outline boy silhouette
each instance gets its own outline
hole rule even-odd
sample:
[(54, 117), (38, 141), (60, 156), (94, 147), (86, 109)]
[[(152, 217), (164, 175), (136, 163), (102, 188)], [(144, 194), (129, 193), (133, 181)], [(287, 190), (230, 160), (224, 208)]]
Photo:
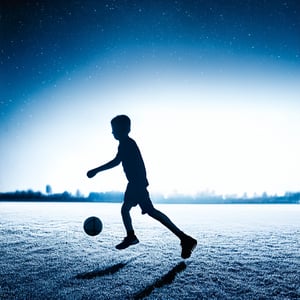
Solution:
[(180, 239), (182, 249), (181, 258), (189, 258), (192, 252), (197, 245), (197, 241), (180, 230), (166, 215), (154, 208), (149, 196), (147, 188), (149, 184), (146, 175), (146, 169), (139, 149), (135, 141), (128, 136), (131, 128), (131, 122), (128, 116), (124, 115), (119, 115), (111, 120), (112, 132), (115, 139), (119, 141), (118, 153), (114, 159), (103, 165), (88, 171), (87, 174), (88, 178), (94, 177), (97, 173), (114, 167), (122, 163), (125, 174), (128, 180), (128, 184), (125, 192), (123, 204), (121, 210), (122, 219), (127, 233), (127, 235), (121, 243), (115, 247), (120, 250), (139, 243), (139, 241), (134, 232), (131, 219), (130, 212), (131, 208), (139, 204), (142, 210), (142, 214), (147, 214), (164, 225)]

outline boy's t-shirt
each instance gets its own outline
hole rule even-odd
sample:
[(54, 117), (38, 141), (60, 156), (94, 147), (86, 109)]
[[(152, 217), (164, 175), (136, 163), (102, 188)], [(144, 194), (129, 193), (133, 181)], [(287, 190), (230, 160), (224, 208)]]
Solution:
[(149, 184), (147, 179), (145, 166), (139, 149), (135, 141), (129, 137), (119, 142), (118, 152), (117, 156), (119, 157), (122, 162), (123, 168), (129, 183), (139, 186), (147, 187)]

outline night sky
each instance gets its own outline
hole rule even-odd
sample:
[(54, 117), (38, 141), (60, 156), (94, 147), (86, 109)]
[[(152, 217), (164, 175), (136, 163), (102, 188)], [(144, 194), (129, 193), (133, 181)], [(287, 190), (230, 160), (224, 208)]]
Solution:
[[(263, 192), (278, 193), (299, 188), (297, 174), (300, 164), (296, 154), (300, 147), (298, 143), (300, 102), (300, 1), (108, 1), (1, 1), (1, 84), (0, 88), (1, 122), (1, 158), (0, 191), (31, 188), (44, 191), (45, 184), (51, 184), (56, 191), (81, 189), (81, 191), (123, 189), (124, 182), (119, 180), (119, 171), (111, 171), (92, 183), (85, 178), (86, 170), (113, 157), (117, 146), (110, 135), (109, 121), (117, 113), (129, 113), (137, 127), (131, 134), (141, 144), (150, 178), (156, 191), (165, 190), (157, 183), (166, 180), (166, 192), (175, 191), (188, 193), (209, 189), (222, 193)], [(263, 149), (243, 168), (237, 167), (256, 151), (258, 147), (239, 149), (245, 154), (235, 163), (222, 165), (224, 161), (232, 160), (232, 154), (226, 157), (215, 151), (216, 147), (228, 149), (234, 140), (239, 146), (246, 141)], [(224, 140), (224, 128), (244, 127), (243, 134), (236, 131)], [(264, 121), (270, 125), (259, 140), (255, 139)], [(160, 153), (149, 148), (158, 140), (164, 150)], [(236, 180), (243, 172), (254, 174), (237, 184)], [(176, 153), (176, 142), (169, 143), (169, 138), (187, 146)], [(165, 166), (159, 162), (174, 152), (174, 161), (165, 161)], [(271, 160), (262, 166), (274, 148), (279, 149)], [(179, 178), (171, 178), (172, 166), (178, 170)], [(180, 184), (188, 172), (192, 178), (187, 184)], [(175, 125), (181, 136), (169, 135)], [(181, 156), (194, 158), (184, 165)], [(264, 175), (255, 183), (255, 171)], [(250, 172), (246, 171), (254, 161), (257, 165)], [(155, 162), (163, 166), (164, 172), (154, 166)], [(251, 122), (257, 125), (256, 131), (251, 131)], [(227, 188), (214, 182), (224, 182), (225, 176)], [(159, 125), (167, 124), (167, 129), (161, 131)], [(202, 124), (196, 123), (197, 116), (203, 120)], [(206, 131), (198, 130), (197, 126), (206, 127)], [(153, 120), (158, 122), (153, 132)], [(232, 177), (228, 176), (228, 169), (232, 169)], [(210, 120), (221, 120), (223, 124), (217, 123)], [(274, 138), (268, 137), (275, 129)], [(273, 178), (274, 171), (281, 175)], [(230, 123), (234, 118), (238, 115), (235, 123)], [(167, 176), (174, 185), (168, 183)], [(151, 123), (152, 128), (144, 126)]]

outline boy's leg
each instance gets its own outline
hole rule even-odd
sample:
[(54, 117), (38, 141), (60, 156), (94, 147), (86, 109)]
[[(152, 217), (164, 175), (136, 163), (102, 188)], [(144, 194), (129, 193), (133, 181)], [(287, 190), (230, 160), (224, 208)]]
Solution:
[(124, 249), (132, 245), (139, 243), (139, 241), (135, 235), (134, 232), (132, 224), (132, 222), (130, 214), (130, 210), (132, 207), (132, 205), (130, 203), (126, 202), (124, 202), (121, 209), (121, 212), (123, 223), (125, 227), (127, 234), (127, 235), (121, 243), (117, 245), (116, 246), (117, 249), (120, 250)]
[(128, 236), (135, 232), (134, 231), (133, 229), (132, 222), (130, 214), (130, 211), (132, 207), (131, 204), (127, 203), (124, 202), (121, 209), (121, 212), (123, 223), (125, 227)]
[(172, 232), (180, 239), (182, 239), (185, 235), (167, 216), (158, 210), (153, 207), (153, 209), (152, 210), (148, 212), (148, 215), (157, 220), (165, 226)]
[(178, 237), (181, 241), (181, 245), (182, 249), (181, 256), (182, 258), (186, 258), (190, 257), (192, 252), (195, 248), (197, 244), (197, 240), (187, 235), (178, 228), (167, 216), (153, 207), (154, 208), (148, 211), (148, 215), (152, 217), (157, 220), (164, 225)]

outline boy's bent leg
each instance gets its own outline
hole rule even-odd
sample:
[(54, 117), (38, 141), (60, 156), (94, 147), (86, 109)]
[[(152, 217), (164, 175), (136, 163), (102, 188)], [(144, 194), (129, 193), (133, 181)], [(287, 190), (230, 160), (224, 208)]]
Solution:
[(121, 211), (122, 218), (127, 234), (127, 235), (120, 244), (116, 245), (116, 247), (119, 251), (120, 250), (124, 249), (132, 245), (139, 243), (139, 241), (135, 235), (134, 232), (131, 219), (130, 214), (129, 212), (132, 207), (132, 205), (124, 202), (122, 206)]
[(131, 217), (129, 211), (131, 210), (132, 206), (129, 204), (124, 202), (121, 209), (121, 212), (123, 223), (125, 227), (127, 234), (128, 235), (133, 232), (133, 229)]

